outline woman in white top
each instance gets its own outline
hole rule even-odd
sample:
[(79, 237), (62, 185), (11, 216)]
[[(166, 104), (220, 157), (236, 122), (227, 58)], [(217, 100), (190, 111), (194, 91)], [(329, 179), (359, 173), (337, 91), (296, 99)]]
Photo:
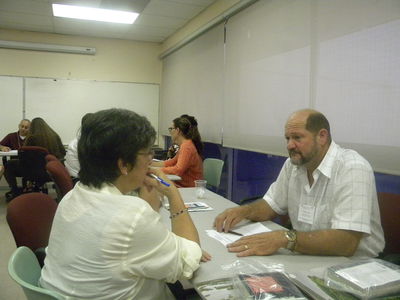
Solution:
[[(152, 152), (150, 148), (154, 141), (156, 133), (146, 118), (128, 110), (112, 109), (96, 112), (82, 125), (80, 138), (78, 144), (78, 154), (80, 165), (80, 182), (60, 201), (53, 223), (44, 267), (41, 275), (40, 284), (47, 289), (54, 290), (64, 295), (81, 299), (175, 299), (165, 283), (174, 282), (181, 278), (190, 278), (199, 265), (202, 254), (197, 231), (177, 189), (161, 171), (149, 169), (152, 158)], [(145, 187), (150, 194), (157, 191), (167, 196), (170, 206), (172, 233), (160, 220), (160, 216), (151, 206), (156, 207), (155, 203), (149, 203), (142, 198), (128, 195), (132, 190)], [(167, 186), (147, 175), (153, 173), (171, 185)]]

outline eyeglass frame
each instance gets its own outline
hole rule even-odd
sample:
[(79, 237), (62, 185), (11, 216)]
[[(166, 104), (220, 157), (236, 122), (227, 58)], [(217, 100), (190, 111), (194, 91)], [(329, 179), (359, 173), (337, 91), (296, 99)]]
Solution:
[(169, 127), (168, 130), (170, 132), (175, 129), (177, 128), (175, 127)]

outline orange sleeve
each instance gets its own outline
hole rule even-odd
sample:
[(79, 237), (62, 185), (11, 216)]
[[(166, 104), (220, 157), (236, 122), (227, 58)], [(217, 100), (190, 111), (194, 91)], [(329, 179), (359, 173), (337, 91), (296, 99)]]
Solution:
[(195, 147), (194, 150), (189, 143), (186, 143), (182, 144), (180, 149), (177, 154), (173, 159), (164, 162), (165, 167), (161, 169), (163, 172), (167, 174), (174, 174), (180, 176), (182, 176), (185, 172), (191, 165), (192, 158), (193, 154), (193, 150), (196, 151)]

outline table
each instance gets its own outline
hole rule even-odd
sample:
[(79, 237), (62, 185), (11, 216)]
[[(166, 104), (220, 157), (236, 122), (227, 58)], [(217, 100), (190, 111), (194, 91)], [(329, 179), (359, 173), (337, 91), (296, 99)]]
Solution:
[(0, 157), (14, 156), (18, 156), (18, 150), (12, 150), (7, 152), (1, 151), (0, 152)]
[[(194, 286), (202, 282), (217, 279), (224, 278), (232, 276), (232, 272), (228, 270), (223, 270), (220, 266), (229, 264), (239, 259), (236, 254), (228, 252), (225, 246), (221, 243), (207, 235), (205, 230), (209, 229), (213, 229), (213, 221), (217, 215), (227, 208), (234, 207), (238, 205), (221, 196), (206, 189), (205, 199), (197, 199), (195, 195), (195, 188), (179, 188), (180, 192), (184, 201), (189, 202), (202, 201), (215, 209), (211, 211), (191, 212), (191, 216), (198, 230), (202, 248), (212, 255), (212, 260), (201, 264), (200, 268), (196, 271), (193, 277), (190, 281)], [(316, 256), (296, 254), (284, 249), (280, 249), (276, 254), (269, 256), (255, 256), (240, 258), (241, 260), (250, 262), (255, 260), (263, 264), (283, 264), (287, 272), (295, 272), (309, 270), (315, 268), (327, 267), (348, 261), (349, 259), (344, 257), (322, 256)], [(271, 221), (261, 222), (269, 228), (273, 230), (279, 230), (283, 228), (279, 225)], [(168, 217), (169, 213), (163, 207), (160, 212), (165, 223), (169, 223)]]

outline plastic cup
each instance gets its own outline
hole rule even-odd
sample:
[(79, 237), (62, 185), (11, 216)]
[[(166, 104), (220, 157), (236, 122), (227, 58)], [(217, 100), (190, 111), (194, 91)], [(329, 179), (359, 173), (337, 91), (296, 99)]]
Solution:
[(195, 184), (196, 190), (195, 189), (196, 197), (199, 199), (203, 199), (205, 198), (206, 188), (207, 181), (205, 180), (194, 180)]

